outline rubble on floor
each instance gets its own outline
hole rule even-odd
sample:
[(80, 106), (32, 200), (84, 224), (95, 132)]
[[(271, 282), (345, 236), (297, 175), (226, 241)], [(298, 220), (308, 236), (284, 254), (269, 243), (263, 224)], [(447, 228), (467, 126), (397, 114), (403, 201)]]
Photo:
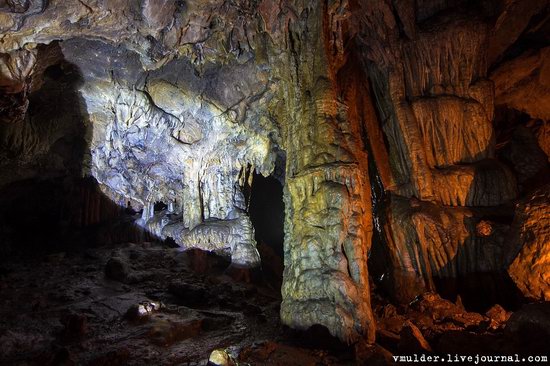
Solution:
[(458, 300), (456, 304), (433, 293), (424, 294), (407, 305), (394, 305), (375, 292), (372, 297), (377, 326), (376, 344), (361, 342), (348, 346), (331, 337), (326, 328), (314, 327), (305, 333), (291, 330), (281, 325), (279, 318), (280, 296), (278, 289), (271, 287), (257, 275), (249, 277), (253, 282), (238, 281), (228, 275), (228, 261), (209, 253), (168, 248), (160, 244), (145, 243), (91, 249), (81, 252), (65, 252), (16, 260), (1, 264), (0, 289), (0, 364), (13, 365), (301, 365), (386, 365), (392, 363), (392, 356), (413, 353), (435, 354), (446, 353), (488, 353), (535, 352), (548, 349), (550, 303), (545, 302), (527, 305), (513, 313), (496, 304), (484, 314), (467, 311)]

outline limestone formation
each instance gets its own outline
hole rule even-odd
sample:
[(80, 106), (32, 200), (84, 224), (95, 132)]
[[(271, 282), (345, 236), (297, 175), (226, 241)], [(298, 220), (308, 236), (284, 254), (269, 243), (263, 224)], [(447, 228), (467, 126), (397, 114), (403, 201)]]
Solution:
[(508, 272), (516, 284), (525, 296), (539, 300), (550, 301), (550, 295), (550, 211), (548, 203), (550, 199), (550, 186), (545, 186), (531, 194), (516, 207), (516, 213), (513, 226), (513, 236), (511, 240), (511, 255), (517, 254), (511, 263)]
[(491, 78), (495, 83), (495, 99), (498, 104), (506, 105), (529, 114), (532, 118), (536, 118), (548, 121), (550, 117), (549, 97), (550, 93), (550, 83), (548, 75), (550, 71), (550, 47), (546, 47), (535, 52), (531, 51), (502, 64), (491, 74)]
[[(275, 133), (272, 125), (251, 124), (258, 116), (244, 110), (243, 105), (250, 107), (254, 102), (240, 103), (250, 98), (259, 100), (268, 86), (260, 68), (254, 64), (238, 61), (227, 67), (228, 73), (211, 68), (210, 77), (200, 78), (194, 75), (192, 62), (182, 60), (170, 61), (182, 48), (162, 46), (167, 31), (178, 32), (181, 46), (202, 37), (180, 23), (182, 9), (173, 1), (167, 1), (160, 13), (152, 10), (152, 3), (144, 3), (141, 9), (130, 4), (123, 3), (88, 6), (83, 3), (45, 2), (41, 8), (30, 7), (23, 14), (37, 14), (24, 20), (18, 12), (9, 12), (5, 15), (13, 18), (14, 25), (6, 31), (2, 62), (3, 90), (10, 96), (7, 119), (11, 122), (26, 115), (29, 90), (47, 66), (61, 61), (71, 66), (78, 75), (79, 84), (74, 86), (85, 121), (85, 139), (90, 148), (81, 174), (91, 174), (101, 185), (105, 194), (125, 207), (129, 203), (133, 210), (143, 210), (141, 225), (146, 227), (153, 214), (154, 203), (162, 202), (170, 207), (165, 215), (177, 213), (188, 231), (208, 220), (234, 220), (244, 214), (244, 200), (240, 188), (246, 182), (244, 176), (255, 170), (268, 174), (274, 167), (274, 145), (268, 134)], [(238, 253), (242, 264), (257, 266), (259, 261), (254, 241), (254, 233), (249, 223), (231, 230), (241, 239), (228, 242), (218, 241), (218, 248)], [(20, 157), (30, 161), (48, 147), (42, 132), (18, 127), (7, 127), (6, 142), (12, 150), (15, 137), (26, 153), (34, 138), (38, 147)], [(29, 44), (29, 36), (36, 43), (49, 43), (63, 38), (56, 60), (47, 60), (51, 51), (41, 53), (31, 46), (18, 50), (20, 44)], [(174, 238), (179, 244), (191, 247), (201, 244), (183, 239), (181, 235)], [(156, 226), (173, 221), (173, 216), (155, 222)], [(191, 12), (184, 16), (201, 18), (204, 14)], [(236, 88), (240, 92), (228, 94), (229, 88)], [(139, 25), (133, 22), (138, 14), (141, 19)], [(51, 145), (60, 136), (53, 133)], [(162, 228), (157, 228), (154, 234), (161, 234)], [(250, 222), (245, 217), (238, 222)], [(176, 80), (171, 76), (181, 73)], [(65, 18), (71, 22), (61, 22)]]
[[(422, 8), (415, 8), (414, 2), (391, 5), (386, 2), (369, 2), (364, 5), (357, 18), (361, 30), (360, 36), (364, 46), (362, 56), (372, 83), (381, 126), (386, 138), (387, 156), (375, 156), (377, 166), (383, 166), (381, 160), (390, 159), (390, 176), (382, 183), (389, 199), (382, 222), (385, 226), (382, 234), (391, 268), (387, 272), (392, 294), (404, 302), (427, 290), (435, 289), (434, 278), (454, 278), (477, 272), (499, 272), (504, 270), (506, 253), (505, 240), (509, 227), (506, 223), (494, 223), (489, 235), (476, 231), (476, 226), (488, 216), (501, 215), (507, 223), (510, 212), (502, 206), (510, 204), (518, 196), (517, 179), (509, 167), (496, 159), (496, 133), (493, 123), (495, 94), (493, 84), (488, 78), (488, 62), (494, 62), (506, 47), (504, 40), (494, 36), (500, 32), (510, 34), (519, 30), (500, 23), (490, 23), (484, 16), (492, 16), (491, 10), (479, 8), (476, 16), (466, 6), (444, 10), (434, 2), (425, 3)], [(525, 27), (531, 12), (517, 20), (518, 27)], [(499, 13), (503, 20), (510, 15)], [(487, 46), (492, 53), (488, 56)]]
[[(346, 341), (355, 341), (364, 336), (372, 342), (374, 330), (370, 313), (368, 275), (366, 265), (372, 222), (365, 142), (360, 138), (362, 123), (360, 106), (369, 98), (353, 75), (363, 75), (346, 53), (345, 41), (354, 35), (341, 27), (348, 27), (349, 5), (337, 1), (324, 8), (305, 2), (279, 5), (264, 0), (255, 13), (256, 2), (229, 3), (217, 0), (183, 5), (175, 1), (130, 3), (123, 1), (104, 3), (30, 1), (17, 6), (10, 2), (2, 11), (3, 27), (1, 68), (4, 118), (4, 150), (8, 155), (17, 150), (18, 165), (26, 167), (27, 176), (37, 176), (54, 165), (62, 175), (67, 166), (37, 159), (66, 136), (68, 127), (58, 124), (59, 117), (39, 116), (58, 129), (47, 133), (30, 127), (37, 123), (27, 111), (34, 94), (61, 77), (66, 79), (76, 101), (66, 103), (60, 98), (63, 111), (70, 103), (75, 117), (82, 119), (78, 133), (90, 149), (82, 152), (78, 175), (91, 175), (97, 180), (103, 193), (117, 204), (142, 213), (136, 223), (158, 238), (171, 238), (185, 248), (199, 248), (230, 254), (235, 265), (258, 266), (260, 259), (254, 243), (254, 230), (248, 217), (243, 187), (251, 182), (252, 172), (271, 174), (279, 150), (287, 151), (286, 182), (287, 226), (282, 320), (297, 329), (321, 324)], [(6, 176), (4, 184), (21, 178)], [(339, 71), (349, 70), (350, 74), (341, 78)], [(167, 208), (154, 210), (161, 202)]]
[(370, 308), (370, 294), (366, 261), (372, 233), (372, 222), (366, 148), (361, 136), (362, 125), (361, 108), (366, 96), (361, 90), (364, 74), (355, 67), (355, 62), (345, 44), (354, 35), (347, 32), (351, 8), (346, 1), (334, 1), (322, 7), (298, 2), (296, 11), (304, 17), (289, 22), (286, 43), (287, 53), (282, 61), (292, 66), (280, 69), (283, 79), (293, 83), (287, 88), (281, 88), (280, 100), (285, 101), (284, 110), (279, 112), (280, 118), (286, 122), (282, 127), (282, 145), (287, 154), (285, 197), (285, 268), (283, 277), (281, 315), (283, 322), (297, 328), (305, 329), (316, 324), (325, 325), (335, 335), (349, 342), (364, 338), (370, 343), (374, 338), (374, 325)]
[[(107, 243), (132, 230), (132, 239), (171, 240), (184, 249), (200, 249), (231, 257), (233, 267), (259, 267), (262, 260), (256, 247), (255, 229), (249, 213), (251, 187), (257, 174), (272, 175), (284, 185), (284, 267), (280, 316), (284, 324), (303, 331), (320, 324), (343, 341), (373, 350), (375, 323), (371, 307), (371, 283), (381, 284), (393, 299), (408, 303), (426, 292), (439, 290), (438, 283), (478, 274), (504, 274), (507, 270), (519, 288), (529, 297), (548, 300), (550, 285), (547, 277), (549, 196), (542, 187), (548, 187), (549, 124), (548, 9), (546, 0), (467, 1), (227, 0), (182, 1), (170, 0), (111, 1), (8, 0), (0, 4), (0, 252), (17, 246), (19, 235), (30, 237), (27, 226), (45, 227), (72, 243), (74, 236)], [(139, 280), (121, 258), (112, 258), (107, 267), (108, 277), (127, 283)], [(403, 334), (427, 352), (430, 348), (413, 323)], [(27, 225), (13, 216), (33, 217)], [(367, 262), (377, 269), (369, 274)]]
[[(443, 207), (436, 204), (396, 197), (392, 197), (387, 210), (387, 222), (385, 226), (391, 266), (395, 268), (389, 275), (388, 281), (395, 297), (401, 301), (408, 302), (424, 291), (436, 289), (433, 278), (450, 279), (478, 272), (498, 272), (505, 269), (508, 250), (507, 242), (509, 227), (504, 224), (478, 219), (498, 212), (493, 209), (488, 210), (463, 207)], [(502, 216), (506, 212), (500, 212)]]

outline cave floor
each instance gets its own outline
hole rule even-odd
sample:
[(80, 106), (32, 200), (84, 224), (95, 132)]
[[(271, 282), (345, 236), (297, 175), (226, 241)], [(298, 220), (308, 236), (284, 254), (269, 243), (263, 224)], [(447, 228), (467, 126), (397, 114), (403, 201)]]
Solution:
[(278, 319), (280, 299), (279, 291), (269, 287), (236, 280), (226, 274), (227, 261), (205, 252), (193, 251), (184, 252), (155, 244), (141, 245), (128, 244), (114, 248), (100, 248), (77, 252), (64, 252), (15, 260), (0, 265), (0, 365), (205, 365), (213, 349), (227, 349), (229, 354), (239, 354), (238, 359), (253, 364), (294, 365), (335, 364), (352, 364), (353, 354), (348, 350), (329, 351), (308, 346), (302, 348), (296, 334), (281, 325)]
[(391, 364), (392, 356), (415, 353), (448, 354), (544, 354), (550, 347), (547, 335), (550, 328), (550, 302), (529, 305), (513, 314), (497, 305), (484, 314), (469, 312), (459, 303), (448, 301), (433, 293), (425, 294), (409, 305), (393, 305), (374, 289), (372, 296), (372, 305), (377, 327), (377, 345), (347, 347), (317, 328), (307, 332), (296, 332), (282, 326), (279, 320), (280, 290), (259, 273), (227, 269), (229, 262), (218, 256), (197, 250), (183, 251), (157, 243), (129, 244), (15, 257), (0, 262), (0, 365), (206, 365), (213, 350), (220, 349), (242, 365), (352, 365), (359, 364), (380, 365)]

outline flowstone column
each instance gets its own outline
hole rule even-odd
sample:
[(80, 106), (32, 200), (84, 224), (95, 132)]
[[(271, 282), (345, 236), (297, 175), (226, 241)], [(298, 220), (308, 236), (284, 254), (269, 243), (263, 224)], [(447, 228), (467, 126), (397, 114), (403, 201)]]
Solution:
[[(503, 265), (505, 227), (492, 218), (502, 216), (502, 207), (515, 199), (517, 192), (515, 178), (509, 168), (496, 159), (496, 141), (492, 121), (494, 112), (493, 85), (487, 78), (487, 52), (491, 29), (478, 3), (459, 9), (442, 9), (440, 4), (427, 2), (421, 6), (415, 6), (414, 2), (393, 2), (379, 0), (364, 2), (354, 15), (360, 32), (362, 59), (373, 87), (381, 127), (386, 137), (391, 177), (383, 184), (388, 198), (382, 218), (384, 229), (385, 247), (390, 264), (385, 269), (384, 278), (391, 294), (399, 301), (408, 302), (421, 293), (435, 289), (435, 279), (452, 280), (477, 272), (499, 272)], [(376, 159), (376, 166), (388, 164), (384, 160)], [(490, 225), (490, 232), (479, 230), (484, 225)]]
[(362, 138), (361, 118), (359, 108), (363, 96), (358, 84), (361, 80), (344, 46), (351, 36), (346, 30), (348, 10), (343, 2), (330, 0), (326, 6), (302, 6), (295, 4), (295, 14), (302, 14), (289, 22), (286, 42), (288, 59), (282, 77), (285, 82), (281, 97), (285, 100), (283, 132), (283, 143), (287, 153), (285, 204), (286, 209), (284, 255), (285, 267), (282, 290), (281, 320), (293, 328), (304, 329), (317, 324), (325, 326), (334, 335), (347, 342), (354, 342), (363, 339), (371, 343), (374, 339), (374, 325), (371, 311), (367, 264), (367, 256), (372, 234), (372, 220), (366, 151)]

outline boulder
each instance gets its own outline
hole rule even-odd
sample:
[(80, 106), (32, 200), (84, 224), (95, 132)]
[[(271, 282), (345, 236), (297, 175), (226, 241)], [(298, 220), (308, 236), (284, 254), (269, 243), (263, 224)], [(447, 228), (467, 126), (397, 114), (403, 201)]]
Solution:
[(550, 348), (550, 301), (523, 305), (521, 309), (513, 313), (506, 324), (505, 330), (509, 337), (515, 340), (520, 347), (526, 351), (534, 352), (539, 351), (547, 352)]
[(501, 306), (498, 304), (496, 304), (488, 310), (485, 314), (491, 321), (491, 327), (493, 328), (497, 328), (499, 327), (507, 321), (510, 317), (511, 313), (507, 311)]
[(235, 365), (230, 355), (224, 350), (220, 349), (215, 349), (217, 350), (212, 351), (208, 361), (208, 366), (231, 366)]
[(432, 348), (426, 340), (419, 329), (410, 321), (406, 321), (402, 330), (400, 334), (401, 337), (399, 342), (398, 347), (400, 353), (421, 353), (432, 352)]
[(108, 261), (105, 267), (105, 275), (110, 279), (125, 283), (129, 281), (130, 275), (131, 270), (129, 265), (126, 261), (119, 257), (111, 257)]

